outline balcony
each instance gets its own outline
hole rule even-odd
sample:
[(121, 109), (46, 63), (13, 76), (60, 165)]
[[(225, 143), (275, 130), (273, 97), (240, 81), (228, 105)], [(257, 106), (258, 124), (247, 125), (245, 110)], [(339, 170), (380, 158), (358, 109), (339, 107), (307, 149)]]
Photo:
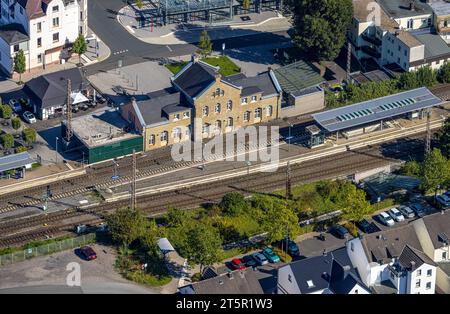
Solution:
[(361, 49), (363, 52), (377, 59), (381, 58), (381, 53), (380, 53), (375, 49), (369, 46), (363, 46)]
[(375, 37), (369, 36), (366, 34), (362, 34), (361, 36), (363, 40), (367, 41), (367, 42), (377, 46), (381, 46), (382, 45), (382, 41), (379, 39)]

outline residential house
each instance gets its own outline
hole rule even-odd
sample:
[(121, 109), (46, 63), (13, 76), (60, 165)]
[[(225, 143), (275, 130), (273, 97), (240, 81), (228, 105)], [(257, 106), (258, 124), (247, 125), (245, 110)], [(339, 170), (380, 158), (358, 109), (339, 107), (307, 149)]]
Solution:
[(71, 81), (72, 99), (79, 98), (79, 97), (87, 99), (79, 94), (87, 91), (88, 85), (87, 81), (83, 77), (79, 68), (73, 68), (67, 70), (46, 74), (33, 79), (27, 82), (22, 90), (29, 96), (34, 114), (40, 119), (45, 120), (62, 115), (65, 111), (67, 100), (67, 84), (69, 78)]
[(87, 35), (87, 0), (8, 0), (1, 1), (0, 36), (0, 69), (10, 76), (13, 72), (13, 58), (20, 48), (24, 51), (27, 70), (41, 67), (45, 68), (48, 64), (64, 62), (69, 56), (69, 48), (80, 33)]
[(244, 270), (237, 270), (216, 276), (187, 285), (179, 288), (179, 294), (237, 294), (241, 295), (246, 294), (262, 294), (264, 293), (260, 283), (256, 275), (257, 270), (247, 268)]
[(435, 292), (436, 271), (436, 264), (426, 254), (422, 252), (420, 242), (412, 225), (409, 224), (394, 228), (370, 234), (366, 234), (358, 238), (354, 238), (346, 243), (347, 252), (352, 264), (357, 270), (363, 283), (370, 288), (376, 293), (384, 294), (389, 293), (401, 294), (412, 293), (429, 293), (431, 294)]
[(242, 74), (224, 77), (219, 73), (219, 68), (194, 59), (172, 78), (172, 87), (164, 90), (148, 94), (144, 100), (133, 100), (120, 108), (122, 116), (134, 126), (144, 136), (145, 150), (150, 150), (193, 138), (195, 140), (212, 137), (219, 132), (232, 132), (249, 125), (268, 121), (278, 118), (281, 104), (281, 91), (272, 70), (265, 72), (253, 77), (248, 77)]
[(412, 71), (424, 66), (429, 66), (434, 69), (439, 69), (446, 61), (450, 60), (450, 49), (442, 38), (433, 31), (433, 11), (429, 5), (417, 0), (379, 0), (375, 2), (371, 0), (354, 0), (354, 16), (349, 34), (349, 39), (353, 46), (353, 53), (364, 68), (370, 68), (374, 66), (379, 66), (394, 74), (403, 71)]
[(278, 269), (278, 277), (277, 288), (278, 294), (369, 294), (369, 291), (361, 281), (355, 269), (352, 265), (345, 248), (341, 248), (332, 252), (324, 254), (320, 256), (316, 256), (293, 262), (283, 266)]
[(427, 2), (433, 11), (434, 17), (434, 26), (439, 35), (450, 45), (450, 2), (446, 0), (434, 0)]

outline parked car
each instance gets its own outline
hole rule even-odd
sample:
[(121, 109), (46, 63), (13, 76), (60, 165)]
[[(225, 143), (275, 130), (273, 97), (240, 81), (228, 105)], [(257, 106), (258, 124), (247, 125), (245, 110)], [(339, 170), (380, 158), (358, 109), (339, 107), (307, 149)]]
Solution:
[(22, 107), (20, 103), (15, 99), (11, 99), (9, 102), (9, 106), (12, 108), (13, 112), (18, 113), (22, 111)]
[(418, 203), (414, 203), (409, 207), (415, 212), (418, 217), (422, 217), (425, 216), (425, 210), (424, 206)]
[(273, 245), (278, 247), (284, 251), (285, 249), (286, 251), (286, 244), (287, 246), (287, 250), (289, 255), (294, 256), (298, 256), (300, 252), (298, 245), (293, 241), (288, 238), (285, 238), (285, 239), (275, 242)]
[(106, 99), (101, 95), (97, 93), (96, 96), (96, 101), (101, 104), (105, 103), (106, 101)]
[(436, 198), (438, 205), (441, 209), (446, 209), (450, 208), (450, 196), (445, 195), (447, 194), (441, 194), (443, 195), (438, 195)]
[(379, 218), (382, 223), (387, 226), (392, 226), (396, 223), (394, 221), (389, 214), (385, 212), (381, 212), (379, 215)]
[(231, 264), (234, 269), (238, 270), (242, 270), (246, 268), (245, 264), (239, 259), (238, 258), (234, 258), (233, 260), (232, 258)]
[(88, 104), (86, 103), (82, 103), (79, 105), (79, 109), (83, 110), (84, 111), (88, 110), (89, 108)]
[(362, 220), (357, 222), (356, 223), (357, 227), (362, 231), (365, 233), (373, 233), (379, 231), (373, 223), (371, 223), (365, 219)]
[(255, 260), (258, 265), (264, 265), (268, 264), (268, 261), (266, 257), (261, 253), (257, 252), (257, 253), (252, 254), (253, 259)]
[(23, 116), (23, 119), (28, 123), (33, 124), (31, 123), (36, 123), (37, 121), (33, 113), (29, 112), (30, 111), (25, 111), (22, 116)]
[(388, 214), (397, 222), (400, 222), (405, 220), (404, 216), (402, 214), (398, 209), (394, 207), (388, 210)]
[(28, 109), (32, 108), (31, 107), (31, 103), (30, 99), (26, 98), (21, 98), (18, 100), (22, 107)]
[(271, 248), (268, 247), (263, 249), (262, 254), (272, 263), (276, 263), (280, 262), (280, 257), (276, 254), (275, 254)]
[(344, 239), (348, 237), (349, 236), (349, 232), (346, 228), (341, 225), (336, 225), (331, 228), (331, 232), (336, 236), (341, 239)]
[(78, 105), (72, 105), (72, 113), (76, 113), (80, 110), (79, 109)]
[(405, 218), (414, 218), (415, 216), (415, 214), (413, 210), (409, 207), (405, 205), (400, 205), (398, 208), (398, 209), (402, 214)]
[(250, 255), (247, 255), (245, 256), (241, 259), (245, 264), (247, 267), (256, 267), (257, 265), (257, 263), (254, 258)]
[(85, 259), (90, 261), (91, 260), (95, 260), (97, 257), (96, 253), (91, 247), (87, 246), (80, 248), (79, 252)]

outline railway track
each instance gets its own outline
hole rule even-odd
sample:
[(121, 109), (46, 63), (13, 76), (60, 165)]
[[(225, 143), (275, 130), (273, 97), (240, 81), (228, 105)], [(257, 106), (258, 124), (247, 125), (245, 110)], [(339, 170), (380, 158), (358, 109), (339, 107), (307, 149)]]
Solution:
[[(217, 201), (225, 194), (232, 191), (238, 191), (248, 195), (258, 192), (268, 192), (284, 187), (285, 183), (285, 169), (281, 168), (278, 172), (252, 174), (248, 176), (220, 181), (211, 184), (195, 186), (181, 190), (152, 195), (138, 197), (138, 206), (142, 208), (147, 215), (154, 215), (164, 212), (169, 207), (176, 207), (185, 209), (194, 208), (206, 203), (212, 203)], [(17, 238), (17, 244), (23, 243), (22, 234), (30, 235), (35, 232), (38, 239), (42, 233), (46, 228), (56, 228), (62, 232), (67, 232), (67, 219), (76, 219), (68, 225), (74, 226), (82, 221), (89, 223), (101, 220), (105, 214), (114, 209), (129, 205), (127, 199), (119, 202), (104, 204), (84, 209), (68, 209), (64, 211), (16, 219), (0, 224), (1, 235), (0, 240), (0, 246), (11, 245)], [(302, 164), (291, 166), (293, 184), (305, 183), (317, 180), (343, 176), (359, 171), (367, 170), (392, 163), (396, 159), (379, 156), (379, 147), (371, 147), (352, 152), (343, 153), (333, 156), (325, 157), (315, 161), (309, 161)], [(415, 153), (421, 154), (423, 150), (420, 144), (411, 146), (409, 151), (400, 151), (392, 157), (399, 158), (406, 158)], [(7, 243), (2, 240), (7, 238)]]

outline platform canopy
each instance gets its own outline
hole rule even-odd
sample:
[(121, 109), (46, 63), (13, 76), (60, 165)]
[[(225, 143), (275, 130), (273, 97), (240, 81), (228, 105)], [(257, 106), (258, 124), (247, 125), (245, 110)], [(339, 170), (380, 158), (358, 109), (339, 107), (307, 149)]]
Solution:
[(392, 118), (405, 114), (440, 105), (443, 101), (434, 95), (427, 88), (423, 87), (417, 89), (367, 101), (352, 105), (346, 106), (312, 115), (316, 122), (328, 132), (334, 132), (349, 129)]
[(16, 169), (22, 168), (32, 164), (35, 162), (30, 156), (28, 152), (21, 152), (23, 153), (14, 154), (2, 157), (0, 157), (0, 172), (3, 172)]
[(89, 101), (90, 100), (81, 93), (83, 92), (76, 92), (71, 94), (72, 103), (73, 105)]
[(167, 238), (160, 238), (157, 242), (157, 244), (161, 251), (165, 253), (168, 252), (175, 251), (175, 250)]

